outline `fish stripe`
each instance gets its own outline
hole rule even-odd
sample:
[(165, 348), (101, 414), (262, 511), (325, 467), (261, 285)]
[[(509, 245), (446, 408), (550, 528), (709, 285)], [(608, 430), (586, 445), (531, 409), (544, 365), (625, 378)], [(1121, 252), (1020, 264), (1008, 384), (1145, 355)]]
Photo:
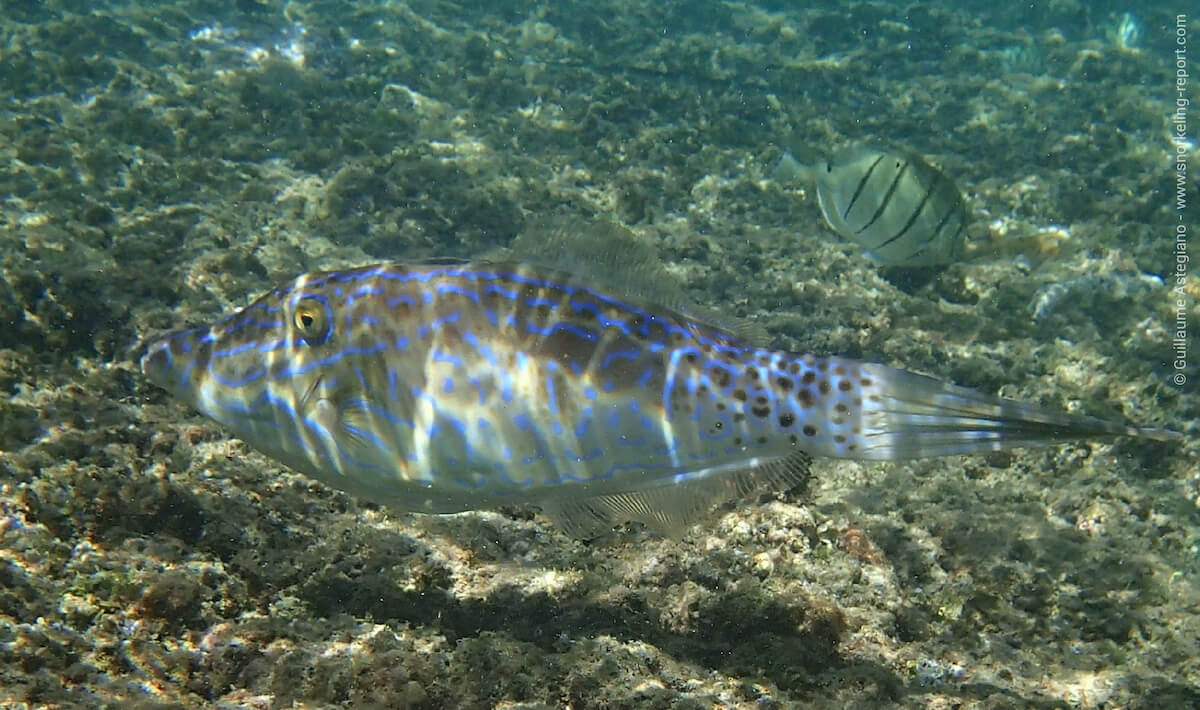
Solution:
[(891, 202), (892, 198), (905, 174), (909, 165), (908, 161), (904, 161), (897, 171), (887, 190), (870, 220), (855, 232), (859, 234), (868, 229), (883, 215)]
[[(929, 201), (930, 196), (933, 194), (933, 188), (926, 189), (922, 198), (913, 212), (897, 234), (872, 248), (878, 249), (888, 246), (904, 236), (921, 215)], [(926, 245), (936, 237), (938, 232), (934, 230), (928, 239), (920, 243), (918, 248), (915, 252), (911, 252), (906, 256), (910, 257)]]
[(843, 220), (848, 220), (849, 214), (854, 207), (859, 198), (864, 192), (866, 186), (870, 180), (875, 168), (888, 156), (885, 154), (881, 154), (873, 162), (859, 181), (851, 198), (848, 202), (842, 216)]
[[(947, 227), (952, 219), (957, 215), (961, 213), (961, 209), (956, 204), (951, 204), (946, 213), (932, 232), (932, 236), (917, 251), (913, 252), (912, 256), (917, 256), (930, 245), (936, 242), (938, 238), (943, 236), (943, 229)], [(955, 233), (949, 233), (945, 236), (952, 238), (956, 236), (957, 232), (961, 231), (965, 223), (961, 219), (958, 225), (955, 229)], [(951, 249), (951, 255), (957, 253), (958, 249)]]

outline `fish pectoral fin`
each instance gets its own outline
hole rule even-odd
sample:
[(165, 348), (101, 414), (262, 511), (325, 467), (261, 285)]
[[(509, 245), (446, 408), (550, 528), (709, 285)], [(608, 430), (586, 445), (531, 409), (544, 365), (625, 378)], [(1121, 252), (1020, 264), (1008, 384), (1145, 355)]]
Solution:
[(376, 413), (379, 408), (373, 407), (369, 401), (362, 397), (340, 402), (337, 407), (336, 422), (330, 429), (335, 432), (343, 453), (361, 465), (367, 465), (388, 468), (394, 464), (397, 454), (386, 438), (377, 431), (379, 418)]
[(543, 513), (568, 534), (581, 539), (596, 537), (622, 522), (635, 521), (644, 524), (665, 536), (678, 537), (690, 526), (704, 517), (718, 504), (747, 496), (766, 487), (782, 490), (804, 484), (809, 479), (811, 459), (806, 453), (798, 451), (784, 457), (758, 461), (746, 466), (704, 469), (682, 475), (682, 480), (642, 490), (576, 499), (557, 499), (541, 503)]

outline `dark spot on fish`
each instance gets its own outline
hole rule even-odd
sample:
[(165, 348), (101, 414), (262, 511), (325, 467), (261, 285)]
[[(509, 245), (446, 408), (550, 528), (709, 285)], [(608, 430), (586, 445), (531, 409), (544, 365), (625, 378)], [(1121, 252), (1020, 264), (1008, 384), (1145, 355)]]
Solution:
[(831, 391), (832, 388), (827, 380), (821, 380), (818, 385), (818, 389), (821, 395), (828, 395)]
[(852, 387), (852, 383), (847, 379), (843, 379), (838, 382), (838, 389), (843, 392), (849, 391)]
[(847, 446), (847, 450), (848, 452), (852, 452), (856, 450), (857, 449), (857, 445), (852, 443)]
[(743, 389), (739, 388), (734, 390), (733, 395), (734, 398), (740, 401), (745, 402), (748, 397), (746, 391)]
[(839, 434), (835, 435), (834, 439), (836, 443), (841, 444), (845, 443), (847, 439), (845, 435)]
[(801, 389), (797, 394), (797, 399), (803, 408), (811, 408), (814, 404), (815, 399), (811, 391), (807, 389)]
[(817, 432), (814, 426), (810, 425), (805, 425), (802, 430), (802, 433), (806, 436), (811, 437), (815, 436)]
[(793, 415), (789, 413), (779, 415), (779, 426), (782, 428), (787, 428), (793, 425), (795, 419)]
[(864, 377), (860, 379), (860, 384), (864, 387), (869, 387), (872, 385), (872, 381), (869, 377)]
[(759, 372), (756, 368), (752, 368), (748, 370), (747, 375), (751, 381), (757, 381), (760, 376)]
[(799, 374), (801, 368), (800, 363), (793, 361), (788, 368), (788, 372), (793, 375)]
[[(549, 355), (556, 356), (566, 364), (572, 361), (585, 363), (591, 360), (595, 352), (595, 343), (589, 340), (580, 333), (573, 329), (559, 329), (554, 331), (549, 335), (543, 336), (537, 346), (538, 350)], [(619, 366), (633, 366), (628, 360), (619, 361)]]
[(442, 346), (450, 350), (457, 348), (460, 349), (466, 347), (463, 339), (462, 332), (455, 325), (447, 324), (441, 328)]
[(834, 374), (842, 376), (846, 374), (846, 370), (844, 366), (840, 364), (833, 369)]
[(727, 387), (730, 383), (731, 379), (731, 375), (724, 369), (714, 367), (711, 370), (712, 375), (718, 387), (723, 388)]
[(743, 443), (743, 439), (740, 437), (735, 437), (734, 441), (734, 445), (737, 446), (741, 446)]
[(801, 379), (802, 384), (808, 385), (813, 383), (816, 379), (816, 373), (810, 370), (805, 372)]
[(745, 419), (745, 414), (741, 412), (735, 412), (733, 416), (733, 422), (743, 422)]
[(849, 407), (844, 403), (840, 402), (837, 403), (835, 408), (837, 412), (844, 414), (849, 413)]
[(726, 406), (724, 402), (717, 402), (715, 406), (716, 406), (717, 411), (724, 411), (726, 410)]
[(785, 392), (787, 392), (791, 390), (793, 386), (793, 382), (790, 378), (784, 377), (779, 377), (776, 379), (776, 383), (779, 388)]
[(764, 445), (768, 443), (768, 438), (765, 436), (761, 436), (757, 439), (757, 443), (761, 445)]
[(817, 362), (815, 366), (818, 371), (822, 372), (826, 372), (828, 368), (828, 363), (822, 360)]
[(751, 408), (751, 413), (755, 416), (761, 418), (766, 418), (770, 413), (770, 408), (762, 406), (756, 406)]

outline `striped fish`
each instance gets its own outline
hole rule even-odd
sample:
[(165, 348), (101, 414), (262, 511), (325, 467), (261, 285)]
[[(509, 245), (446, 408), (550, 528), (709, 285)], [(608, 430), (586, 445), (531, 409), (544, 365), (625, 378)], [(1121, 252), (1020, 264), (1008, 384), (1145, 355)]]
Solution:
[(303, 275), (215, 324), (169, 334), (150, 344), (140, 364), (145, 376), (220, 423), (256, 449), (338, 489), (406, 511), (448, 513), (515, 503), (535, 503), (573, 534), (585, 536), (621, 521), (636, 520), (670, 532), (696, 519), (715, 504), (765, 486), (788, 487), (806, 480), (810, 456), (886, 461), (999, 450), (1089, 437), (1138, 436), (1164, 440), (1176, 434), (1061, 413), (976, 392), (888, 366), (774, 350), (678, 309), (596, 286), (595, 280), (528, 263), (479, 261), (463, 263), (390, 263)]
[(846, 239), (866, 248), (868, 257), (881, 264), (899, 266), (926, 266), (950, 263), (962, 257), (967, 213), (965, 202), (953, 182), (919, 156), (904, 149), (859, 145), (842, 149), (814, 167), (803, 166), (789, 154), (785, 154), (775, 172), (777, 179), (810, 177), (816, 181), (819, 206), (830, 228)]

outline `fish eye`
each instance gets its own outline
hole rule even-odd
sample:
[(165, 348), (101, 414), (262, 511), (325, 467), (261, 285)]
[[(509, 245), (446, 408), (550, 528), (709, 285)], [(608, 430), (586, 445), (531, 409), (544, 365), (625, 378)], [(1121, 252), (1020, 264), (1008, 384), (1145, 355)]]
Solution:
[(331, 320), (328, 305), (324, 300), (313, 297), (304, 297), (297, 302), (293, 309), (292, 323), (295, 330), (306, 345), (321, 345), (328, 339), (331, 333)]

